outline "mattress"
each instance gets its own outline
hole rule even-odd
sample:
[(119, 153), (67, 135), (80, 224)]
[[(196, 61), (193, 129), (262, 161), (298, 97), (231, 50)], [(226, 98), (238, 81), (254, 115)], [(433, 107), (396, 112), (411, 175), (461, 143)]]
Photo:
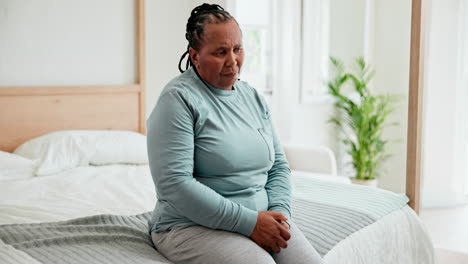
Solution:
[[(23, 224), (20, 229), (27, 226), (26, 223), (38, 223), (66, 221), (80, 217), (94, 217), (98, 215), (111, 215), (129, 218), (150, 212), (156, 203), (153, 182), (147, 165), (110, 165), (108, 166), (93, 166), (79, 167), (54, 175), (12, 182), (8, 182), (0, 184), (0, 224)], [(315, 205), (310, 199), (318, 192), (326, 187), (341, 191), (336, 193), (352, 193), (349, 199), (339, 199), (337, 194), (329, 198), (338, 209), (353, 210), (357, 213), (366, 214), (369, 219), (367, 224), (349, 231), (347, 235), (339, 237), (331, 242), (328, 235), (326, 240), (319, 242), (324, 245), (332, 243), (330, 247), (321, 249), (325, 263), (435, 263), (432, 244), (424, 227), (414, 212), (407, 205), (395, 204), (382, 211), (378, 203), (366, 202), (353, 197), (356, 192), (356, 186), (332, 181), (327, 182), (321, 177), (316, 178), (312, 175), (298, 174), (292, 176), (294, 198), (293, 207), (293, 219), (304, 232), (309, 241), (317, 241), (314, 231), (307, 230), (318, 224), (311, 221), (304, 221), (294, 215), (296, 211), (303, 211), (298, 215), (307, 215), (303, 212), (313, 212), (322, 206), (315, 197)], [(0, 244), (1, 255), (19, 260), (24, 258), (26, 264), (32, 258), (40, 262), (25, 251), (6, 242), (4, 237)], [(168, 263), (158, 253), (157, 261), (147, 263)], [(307, 204), (305, 210), (301, 203)], [(396, 201), (400, 196), (394, 195)]]

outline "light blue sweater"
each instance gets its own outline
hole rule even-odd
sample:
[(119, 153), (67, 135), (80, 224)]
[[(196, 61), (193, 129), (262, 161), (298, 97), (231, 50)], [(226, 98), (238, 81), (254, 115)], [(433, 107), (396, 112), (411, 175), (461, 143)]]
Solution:
[(267, 210), (280, 212), (290, 219), (290, 171), (282, 149), (272, 126), (270, 112), (266, 103), (256, 90), (243, 81), (237, 81), (233, 90), (222, 90), (202, 82), (193, 69), (191, 68), (168, 83), (162, 92), (154, 109), (147, 120), (147, 142), (150, 168), (157, 194), (157, 201), (150, 223), (151, 231), (160, 232), (181, 226), (201, 225), (206, 227), (236, 232), (250, 236), (256, 224), (258, 212)]

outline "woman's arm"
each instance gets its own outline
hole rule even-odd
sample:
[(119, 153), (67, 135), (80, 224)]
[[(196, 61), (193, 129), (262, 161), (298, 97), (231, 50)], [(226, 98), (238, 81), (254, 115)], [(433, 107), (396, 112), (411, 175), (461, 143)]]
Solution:
[(192, 108), (181, 90), (173, 90), (162, 95), (147, 122), (147, 132), (149, 162), (152, 175), (156, 188), (158, 200), (164, 200), (176, 209), (180, 215), (184, 216), (194, 222), (207, 227), (235, 232), (250, 236), (256, 224), (258, 213), (241, 205), (228, 200), (210, 188), (202, 184), (193, 177), (194, 163), (194, 129), (195, 119)]
[(289, 223), (291, 215), (291, 193), (290, 170), (283, 150), (274, 129), (271, 123), (271, 131), (273, 138), (273, 142), (275, 154), (275, 160), (272, 168), (268, 172), (268, 178), (265, 187), (269, 199), (268, 211), (274, 211), (279, 212), (286, 216), (289, 219), (285, 222)]

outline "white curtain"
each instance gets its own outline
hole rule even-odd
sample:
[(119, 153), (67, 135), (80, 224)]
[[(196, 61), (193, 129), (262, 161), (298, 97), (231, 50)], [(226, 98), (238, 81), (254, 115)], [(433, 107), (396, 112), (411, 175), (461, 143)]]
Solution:
[(272, 73), (272, 85), (273, 89), (272, 112), (276, 129), (282, 140), (289, 140), (290, 136), (291, 114), (293, 107), (299, 103), (299, 90), (301, 79), (300, 67), (301, 57), (301, 0), (291, 0), (287, 1), (275, 0), (272, 3), (272, 24), (273, 28), (272, 35), (272, 52), (273, 52), (271, 69)]
[(466, 166), (467, 156), (466, 148), (467, 144), (466, 127), (467, 113), (466, 102), (468, 98), (467, 93), (466, 73), (467, 55), (467, 31), (468, 23), (465, 0), (432, 0), (429, 4), (427, 11), (426, 49), (423, 109), (422, 152), (421, 207), (433, 207), (454, 206), (459, 204), (466, 203), (465, 192), (465, 184), (468, 171)]

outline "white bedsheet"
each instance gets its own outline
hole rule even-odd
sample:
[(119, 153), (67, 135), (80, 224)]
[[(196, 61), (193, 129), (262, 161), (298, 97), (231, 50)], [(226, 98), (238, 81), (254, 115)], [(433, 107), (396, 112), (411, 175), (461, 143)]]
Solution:
[(44, 222), (66, 220), (78, 217), (100, 214), (109, 214), (132, 215), (152, 210), (156, 201), (154, 186), (148, 165), (109, 165), (107, 166), (94, 166), (78, 167), (71, 170), (50, 176), (37, 177), (27, 180), (0, 183), (0, 224)]

